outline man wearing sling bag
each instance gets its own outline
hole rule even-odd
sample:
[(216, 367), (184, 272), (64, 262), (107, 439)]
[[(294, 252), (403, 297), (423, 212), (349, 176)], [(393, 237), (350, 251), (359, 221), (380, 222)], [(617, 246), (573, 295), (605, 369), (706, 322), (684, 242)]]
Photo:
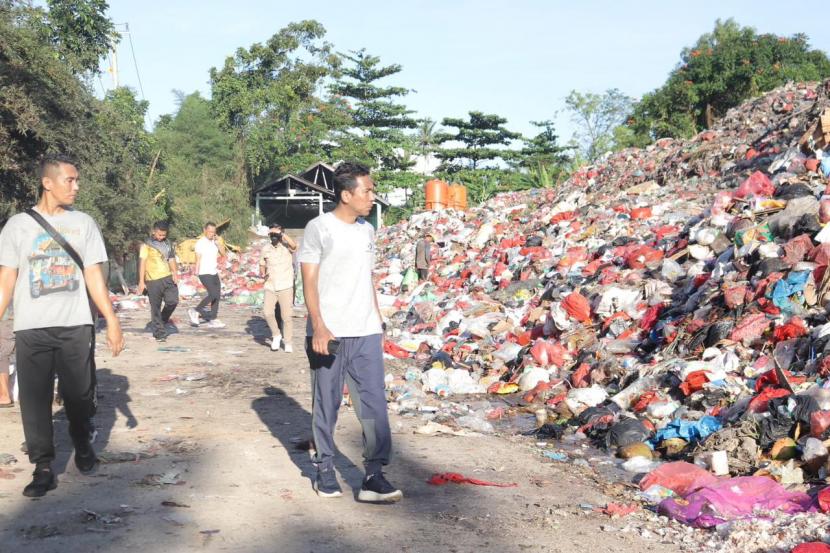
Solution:
[(78, 193), (78, 172), (73, 161), (58, 156), (45, 158), (40, 166), (41, 196), (35, 210), (56, 233), (55, 237), (30, 214), (22, 213), (10, 218), (0, 233), (0, 317), (14, 298), (14, 330), (16, 337), (16, 357), (21, 413), (29, 458), (35, 469), (32, 482), (24, 488), (23, 495), (39, 498), (58, 485), (50, 465), (55, 456), (52, 420), (52, 396), (54, 377), (57, 373), (75, 452), (75, 464), (82, 473), (89, 473), (97, 466), (97, 458), (90, 442), (91, 420), (95, 413), (94, 330), (89, 298), (106, 321), (107, 342), (114, 357), (124, 349), (124, 340), (119, 322), (111, 304), (101, 265), (107, 258), (101, 232), (90, 216), (71, 209)]

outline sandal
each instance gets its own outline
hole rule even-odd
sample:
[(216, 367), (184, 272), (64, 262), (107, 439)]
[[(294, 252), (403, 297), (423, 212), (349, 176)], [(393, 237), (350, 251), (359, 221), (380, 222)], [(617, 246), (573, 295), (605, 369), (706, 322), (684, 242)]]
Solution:
[(0, 404), (0, 408), (10, 408), (14, 406), (14, 402), (13, 401), (9, 403)]

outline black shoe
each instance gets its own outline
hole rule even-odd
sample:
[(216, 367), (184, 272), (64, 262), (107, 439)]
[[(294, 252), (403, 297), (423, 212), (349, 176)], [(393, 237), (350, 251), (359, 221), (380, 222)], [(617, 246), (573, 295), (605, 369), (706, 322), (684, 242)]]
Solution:
[(56, 477), (49, 466), (36, 468), (33, 474), (32, 482), (25, 487), (22, 493), (27, 497), (43, 497), (48, 491), (53, 490), (57, 487)]
[(166, 334), (155, 334), (154, 337), (157, 342), (166, 342), (167, 336)]
[(98, 459), (89, 441), (87, 441), (80, 445), (76, 445), (74, 461), (76, 466), (81, 473), (88, 474), (94, 472), (98, 465)]
[(358, 500), (366, 502), (396, 502), (402, 499), (403, 495), (401, 491), (397, 489), (388, 482), (381, 471), (366, 475), (360, 491), (358, 495)]
[(342, 490), (337, 480), (335, 472), (332, 468), (325, 470), (318, 470), (316, 476), (313, 486), (318, 495), (319, 496), (325, 498), (334, 498), (342, 496)]

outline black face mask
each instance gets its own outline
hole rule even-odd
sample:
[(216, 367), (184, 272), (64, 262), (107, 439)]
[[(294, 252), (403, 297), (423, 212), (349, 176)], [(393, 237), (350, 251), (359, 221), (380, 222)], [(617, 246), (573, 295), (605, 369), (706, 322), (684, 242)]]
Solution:
[(269, 235), (271, 240), (272, 245), (277, 245), (281, 240), (282, 233), (273, 233)]

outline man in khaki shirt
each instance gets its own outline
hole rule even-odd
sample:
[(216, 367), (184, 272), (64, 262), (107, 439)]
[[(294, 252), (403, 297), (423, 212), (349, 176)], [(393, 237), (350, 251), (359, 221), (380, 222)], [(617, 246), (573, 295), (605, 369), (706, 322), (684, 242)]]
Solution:
[[(292, 326), (294, 273), (293, 260), (293, 254), (297, 249), (297, 243), (284, 233), (281, 225), (274, 223), (269, 227), (269, 235), (270, 243), (263, 247), (260, 258), (260, 275), (267, 279), (265, 283), (264, 315), (272, 334), (271, 351), (277, 351), (282, 341), (285, 352), (292, 352), (293, 324)], [(279, 306), (284, 331), (281, 334), (276, 317), (276, 306)]]

